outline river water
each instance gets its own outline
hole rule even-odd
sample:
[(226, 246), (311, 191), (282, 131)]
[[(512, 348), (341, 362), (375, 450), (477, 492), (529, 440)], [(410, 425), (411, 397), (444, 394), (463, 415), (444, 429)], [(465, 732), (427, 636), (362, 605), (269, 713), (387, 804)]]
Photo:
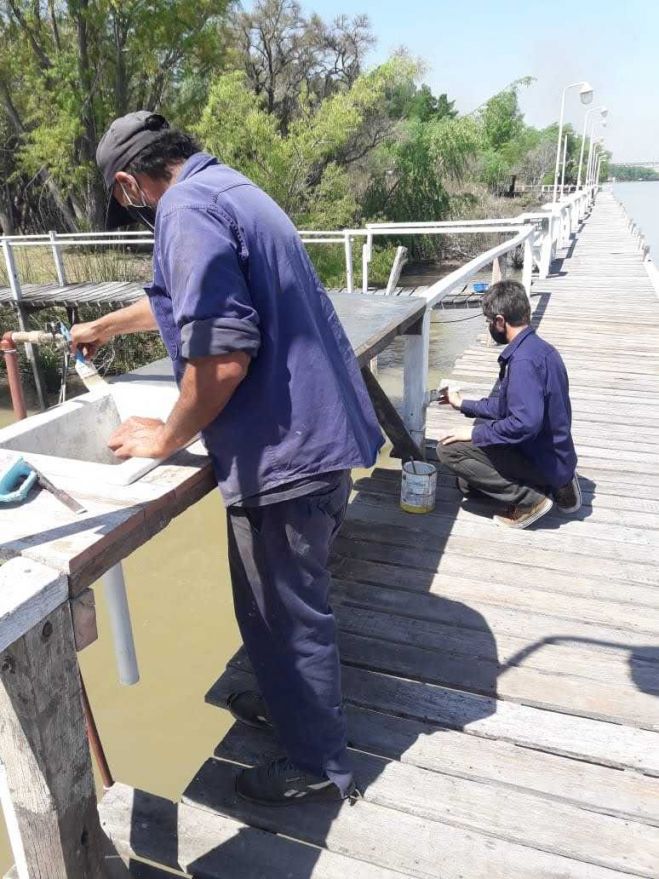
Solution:
[(659, 181), (654, 182), (640, 182), (620, 183), (613, 185), (613, 193), (624, 205), (628, 213), (642, 230), (650, 247), (653, 262), (659, 266)]
[[(138, 685), (124, 688), (117, 682), (102, 585), (95, 586), (99, 640), (80, 654), (81, 667), (114, 778), (165, 797), (176, 799), (228, 728), (230, 715), (204, 703), (204, 695), (241, 643), (233, 614), (226, 554), (225, 515), (218, 494), (205, 497), (124, 562), (141, 676)], [(440, 313), (431, 330), (430, 387), (450, 369), (455, 359), (484, 328), (483, 318), (474, 310), (447, 310)], [(379, 359), (379, 380), (393, 399), (399, 398), (402, 390), (402, 340), (397, 340)], [(0, 876), (11, 865), (11, 858), (0, 817)], [(12, 421), (8, 398), (0, 396), (0, 426)], [(382, 463), (396, 466), (384, 453)]]

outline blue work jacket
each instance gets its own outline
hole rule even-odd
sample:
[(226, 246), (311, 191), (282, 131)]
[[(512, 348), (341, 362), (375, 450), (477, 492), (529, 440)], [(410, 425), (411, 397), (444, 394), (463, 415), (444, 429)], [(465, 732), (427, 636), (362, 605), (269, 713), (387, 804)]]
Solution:
[(504, 350), (499, 357), (500, 375), (490, 397), (479, 400), (463, 400), (461, 410), (465, 415), (480, 419), (473, 429), (472, 441), (475, 446), (508, 445), (516, 446), (535, 466), (551, 487), (558, 488), (569, 482), (575, 474), (577, 458), (571, 434), (571, 407), (567, 372), (560, 354), (529, 327), (521, 332)]
[(153, 283), (146, 290), (179, 382), (189, 359), (241, 351), (252, 357), (247, 375), (223, 410), (203, 433), (226, 506), (297, 480), (329, 472), (373, 465), (383, 440), (377, 420), (350, 343), (292, 222), (270, 197), (242, 175), (205, 153), (197, 153), (186, 161), (176, 181), (161, 198), (156, 215)]

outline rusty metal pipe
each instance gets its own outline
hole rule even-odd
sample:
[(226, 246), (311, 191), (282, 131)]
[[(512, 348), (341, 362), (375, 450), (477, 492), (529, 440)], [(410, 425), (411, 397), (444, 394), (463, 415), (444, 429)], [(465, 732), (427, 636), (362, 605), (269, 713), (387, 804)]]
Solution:
[(91, 750), (94, 755), (101, 777), (104, 788), (108, 789), (113, 786), (114, 781), (100, 738), (86, 689), (82, 675), (80, 673), (81, 694), (89, 744)]
[(12, 332), (6, 332), (0, 341), (0, 349), (4, 356), (7, 372), (11, 399), (14, 412), (17, 420), (21, 420), (27, 418), (27, 412), (18, 362), (18, 353), (13, 338)]

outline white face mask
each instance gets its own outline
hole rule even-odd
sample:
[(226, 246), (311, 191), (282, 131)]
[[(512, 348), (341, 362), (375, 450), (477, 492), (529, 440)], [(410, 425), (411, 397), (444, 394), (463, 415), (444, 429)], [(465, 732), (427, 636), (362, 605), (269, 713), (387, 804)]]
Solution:
[(140, 204), (133, 202), (129, 194), (123, 184), (119, 182), (122, 191), (126, 202), (125, 207), (132, 208), (140, 220), (153, 231), (155, 230), (155, 210), (146, 200), (145, 195), (137, 183), (138, 189), (142, 197), (142, 201)]

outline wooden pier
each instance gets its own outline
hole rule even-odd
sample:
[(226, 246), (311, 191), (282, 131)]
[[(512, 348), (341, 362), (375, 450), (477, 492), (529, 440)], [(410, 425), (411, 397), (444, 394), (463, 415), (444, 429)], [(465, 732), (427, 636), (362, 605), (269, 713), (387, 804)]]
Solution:
[[(535, 322), (541, 334), (561, 350), (570, 372), (584, 506), (575, 517), (553, 514), (528, 532), (508, 532), (495, 526), (487, 503), (462, 503), (450, 477), (440, 474), (436, 512), (415, 518), (398, 510), (399, 474), (382, 467), (360, 481), (334, 555), (334, 604), (339, 623), (351, 747), (364, 797), (355, 807), (253, 808), (237, 800), (232, 787), (237, 768), (278, 752), (270, 736), (235, 726), (192, 780), (178, 805), (117, 784), (101, 804), (102, 823), (123, 854), (152, 859), (196, 876), (250, 879), (258, 877), (393, 879), (397, 876), (451, 879), (590, 879), (659, 875), (659, 322), (659, 303), (622, 210), (609, 194), (602, 193), (591, 216), (549, 279), (534, 284)], [(486, 394), (496, 373), (497, 350), (483, 341), (459, 358), (454, 374), (468, 394)], [(254, 685), (246, 657), (240, 652), (207, 697), (220, 707), (232, 689)], [(428, 413), (428, 440), (437, 442), (462, 416), (436, 407)]]
[[(350, 743), (363, 798), (355, 805), (255, 808), (235, 799), (235, 772), (278, 753), (271, 736), (235, 725), (205, 762), (176, 803), (116, 782), (100, 803), (100, 825), (137, 878), (162, 879), (172, 871), (206, 879), (607, 879), (659, 876), (659, 419), (659, 304), (626, 214), (609, 193), (600, 193), (593, 212), (555, 262), (550, 277), (533, 282), (532, 299), (538, 331), (561, 350), (569, 369), (584, 507), (573, 517), (551, 514), (527, 532), (505, 531), (492, 522), (493, 507), (484, 502), (462, 502), (451, 478), (440, 471), (436, 510), (420, 517), (400, 511), (398, 461), (359, 480), (333, 556), (333, 603), (338, 620)], [(13, 529), (11, 546), (1, 531), (0, 556), (13, 557), (0, 571), (0, 587), (15, 592), (0, 607), (1, 676), (6, 708), (20, 719), (4, 735), (28, 748), (36, 787), (30, 795), (4, 787), (4, 802), (13, 801), (19, 825), (26, 809), (42, 809), (52, 787), (62, 802), (72, 789), (75, 809), (84, 813), (90, 801), (88, 756), (79, 736), (66, 746), (78, 757), (55, 786), (49, 769), (72, 725), (63, 705), (48, 700), (61, 683), (48, 663), (31, 713), (19, 708), (28, 688), (29, 650), (42, 657), (51, 638), (74, 667), (70, 608), (91, 581), (210, 488), (213, 481), (200, 449), (192, 448), (133, 486), (130, 501), (87, 497), (91, 518), (73, 524), (45, 498), (46, 527), (36, 536), (26, 519), (0, 517), (0, 528)], [(397, 297), (377, 332), (364, 317), (353, 340), (363, 365), (396, 334), (415, 332), (414, 297)], [(458, 359), (453, 375), (468, 395), (484, 396), (496, 378), (498, 350), (483, 339)], [(221, 709), (229, 692), (254, 685), (247, 657), (240, 651), (206, 697)], [(463, 418), (446, 407), (431, 406), (427, 413), (428, 451)], [(101, 879), (99, 862), (74, 864), (81, 850), (79, 835), (61, 855), (69, 871), (48, 875)], [(83, 849), (98, 850), (98, 831), (92, 819)], [(57, 736), (42, 736), (45, 705)], [(24, 760), (9, 768), (10, 787), (24, 769)], [(76, 691), (68, 680), (67, 700), (76, 705)]]

